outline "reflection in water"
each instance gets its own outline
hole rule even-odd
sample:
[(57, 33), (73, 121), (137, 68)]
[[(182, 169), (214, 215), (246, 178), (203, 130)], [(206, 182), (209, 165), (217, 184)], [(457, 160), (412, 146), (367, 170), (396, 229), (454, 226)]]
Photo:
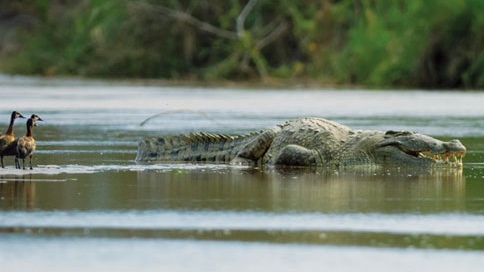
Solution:
[(416, 212), (449, 211), (461, 210), (465, 208), (465, 184), (462, 170), (438, 169), (428, 172), (405, 173), (387, 170), (368, 172), (359, 171), (331, 172), (303, 169), (271, 169), (262, 171), (257, 169), (244, 170), (227, 168), (221, 171), (186, 171), (179, 169), (162, 173), (155, 171), (137, 171), (138, 199), (149, 199), (166, 208), (187, 209), (221, 209), (282, 211), (286, 210), (340, 212)]
[(462, 175), (462, 171), (440, 171), (419, 173), (415, 172), (411, 174), (394, 171), (383, 171), (376, 171), (371, 174), (362, 171), (342, 172), (324, 175), (319, 173), (311, 174), (306, 173), (299, 176), (289, 173), (281, 178), (272, 179), (274, 186), (278, 188), (272, 192), (280, 194), (279, 199), (287, 199), (296, 205), (300, 200), (304, 200), (305, 208), (324, 206), (326, 211), (343, 210), (361, 212), (426, 212), (440, 210), (462, 210), (465, 206), (465, 184)]
[(374, 170), (330, 171), (322, 169), (261, 169), (239, 168), (221, 165), (195, 165), (175, 164), (173, 165), (137, 165), (92, 167), (72, 166), (67, 169), (50, 166), (49, 168), (39, 167), (58, 174), (53, 178), (42, 178), (38, 175), (33, 176), (3, 176), (0, 180), (1, 205), (5, 209), (56, 209), (60, 207), (67, 209), (165, 209), (188, 210), (255, 210), (275, 212), (279, 211), (324, 212), (379, 212), (390, 213), (403, 212), (424, 213), (466, 211), (466, 192), (465, 179), (461, 169), (435, 169), (431, 171)]
[[(124, 238), (131, 237), (183, 239), (284, 243), (292, 243), (389, 247), (440, 248), (455, 249), (462, 248), (480, 250), (484, 248), (483, 221), (480, 216), (458, 213), (466, 209), (465, 179), (461, 170), (437, 169), (430, 171), (406, 171), (391, 169), (382, 170), (326, 171), (322, 169), (268, 169), (236, 168), (214, 165), (197, 166), (181, 164), (177, 166), (154, 165), (143, 171), (133, 166), (133, 170), (98, 172), (77, 175), (78, 179), (61, 182), (46, 182), (33, 178), (15, 181), (5, 178), (0, 187), (3, 209), (16, 210), (0, 214), (0, 233)], [(60, 206), (72, 210), (68, 212), (56, 210)], [(25, 213), (20, 210), (37, 210), (33, 213)]]
[(34, 205), (36, 196), (36, 186), (35, 182), (30, 182), (31, 176), (29, 175), (25, 176), (17, 177), (6, 179), (0, 176), (0, 193), (1, 207), (4, 209), (20, 209), (30, 210), (34, 209)]

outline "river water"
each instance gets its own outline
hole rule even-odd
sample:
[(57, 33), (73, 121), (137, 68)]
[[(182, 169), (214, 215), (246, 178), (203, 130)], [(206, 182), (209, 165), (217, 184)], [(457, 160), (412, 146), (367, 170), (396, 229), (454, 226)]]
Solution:
[[(480, 271), (484, 264), (484, 92), (474, 92), (389, 90), (385, 91), (277, 89), (247, 89), (203, 87), (166, 87), (77, 80), (45, 80), (2, 76), (0, 80), (0, 130), (6, 130), (10, 113), (14, 109), (26, 115), (36, 113), (45, 120), (33, 129), (37, 144), (32, 170), (18, 170), (13, 168), (13, 158), (6, 157), (6, 169), (0, 169), (0, 261), (3, 271), (291, 271), (297, 270), (367, 271)], [(349, 171), (253, 169), (221, 165), (191, 164), (138, 164), (134, 161), (138, 141), (146, 136), (203, 131), (227, 133), (243, 133), (268, 127), (287, 120), (305, 116), (324, 117), (358, 129), (403, 129), (421, 132), (446, 140), (458, 137), (468, 148), (462, 170), (435, 169), (430, 171), (359, 169)], [(25, 134), (25, 120), (17, 120), (15, 131), (17, 136)]]

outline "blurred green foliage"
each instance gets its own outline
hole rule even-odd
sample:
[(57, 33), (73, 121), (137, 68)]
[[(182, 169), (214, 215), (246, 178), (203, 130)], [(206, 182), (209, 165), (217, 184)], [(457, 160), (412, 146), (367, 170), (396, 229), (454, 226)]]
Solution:
[(248, 0), (158, 0), (116, 1), (108, 0), (52, 1), (42, 0), (20, 1), (0, 0), (0, 69), (6, 73), (52, 75), (76, 75), (96, 77), (122, 77), (215, 80), (226, 79), (235, 80), (279, 78), (311, 79), (340, 84), (355, 84), (378, 87), (391, 86), (435, 88), (484, 88), (484, 0), (405, 0), (385, 1), (363, 0), (291, 0), (285, 1), (253, 0), (254, 5), (244, 18), (240, 16)]

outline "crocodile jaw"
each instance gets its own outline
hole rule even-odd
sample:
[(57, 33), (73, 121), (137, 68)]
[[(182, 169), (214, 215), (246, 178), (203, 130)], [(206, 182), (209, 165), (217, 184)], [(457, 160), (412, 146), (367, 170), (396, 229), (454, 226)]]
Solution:
[(385, 143), (384, 145), (380, 145), (375, 151), (375, 159), (385, 164), (395, 164), (417, 166), (437, 165), (453, 167), (462, 167), (463, 163), (463, 158), (466, 153), (466, 149), (459, 141), (455, 140), (448, 142), (441, 142), (437, 140), (430, 146), (424, 146), (417, 148), (413, 147), (413, 148), (399, 142)]

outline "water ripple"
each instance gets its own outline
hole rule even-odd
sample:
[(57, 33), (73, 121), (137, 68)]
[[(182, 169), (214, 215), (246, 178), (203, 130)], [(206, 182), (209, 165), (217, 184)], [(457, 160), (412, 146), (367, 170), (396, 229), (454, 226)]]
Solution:
[(246, 230), (255, 231), (259, 230), (272, 231), (321, 231), (364, 232), (402, 234), (419, 234), (465, 236), (484, 236), (484, 216), (467, 214), (435, 214), (429, 215), (407, 214), (351, 214), (289, 213), (235, 212), (226, 211), (222, 212), (210, 211), (168, 211), (162, 210), (140, 211), (130, 210), (126, 211), (101, 211), (83, 212), (79, 211), (28, 212), (6, 212), (0, 213), (0, 228), (26, 227), (85, 228), (136, 229), (155, 229), (159, 230), (168, 229), (191, 230)]

